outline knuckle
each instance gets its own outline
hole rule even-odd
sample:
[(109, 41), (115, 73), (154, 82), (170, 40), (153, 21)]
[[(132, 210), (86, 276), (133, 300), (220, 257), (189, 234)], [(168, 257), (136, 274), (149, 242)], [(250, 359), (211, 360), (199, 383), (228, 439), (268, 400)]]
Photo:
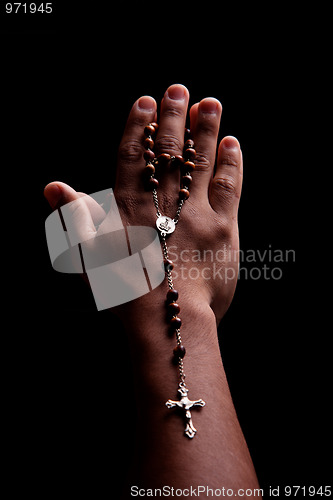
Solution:
[(148, 123), (147, 117), (146, 113), (135, 112), (134, 114), (132, 111), (130, 118), (130, 127), (133, 131), (134, 130), (138, 128), (141, 129), (145, 127)]
[(239, 165), (239, 162), (238, 162), (233, 154), (224, 153), (223, 160), (222, 158), (221, 165), (226, 166), (235, 167), (236, 169)]
[(232, 235), (233, 227), (233, 222), (231, 218), (225, 215), (223, 215), (219, 214), (219, 216), (215, 224), (215, 231), (217, 238), (225, 241), (229, 241)]
[(239, 197), (239, 195), (236, 182), (234, 178), (234, 177), (225, 174), (222, 176), (220, 176), (214, 180), (216, 187), (221, 188), (220, 194), (226, 198), (230, 198), (235, 197), (233, 196)]
[(215, 136), (218, 132), (219, 127), (219, 123), (216, 118), (216, 115), (214, 115), (206, 114), (204, 119), (201, 114), (200, 117), (198, 121), (197, 128), (200, 133), (203, 133)]
[(222, 212), (216, 213), (214, 210), (213, 222), (214, 220), (214, 234), (215, 240), (219, 241), (223, 241), (227, 243), (232, 240), (233, 236), (235, 232), (235, 222), (237, 226), (237, 220), (232, 216), (228, 210)]
[(178, 139), (178, 137), (171, 135), (164, 135), (166, 136), (157, 137), (156, 141), (155, 142), (155, 147), (158, 152), (167, 152), (170, 154), (178, 154), (182, 152), (183, 146), (182, 142)]
[(118, 151), (118, 160), (121, 164), (123, 162), (132, 163), (136, 163), (143, 158), (143, 149), (142, 145), (140, 141), (133, 140), (129, 141), (120, 144)]
[(174, 106), (170, 107), (169, 106), (164, 108), (163, 109), (163, 116), (169, 118), (179, 118), (184, 116), (184, 110), (183, 108), (179, 108)]
[(215, 136), (217, 131), (216, 123), (209, 120), (205, 120), (207, 121), (200, 122), (200, 133), (204, 135), (211, 136)]
[(225, 241), (231, 241), (235, 232), (235, 223), (237, 226), (237, 221), (238, 220), (233, 217), (224, 215), (224, 217), (221, 217), (219, 229), (220, 233)]
[(199, 151), (196, 151), (196, 157), (194, 161), (196, 166), (196, 170), (199, 171), (208, 171), (210, 170), (212, 166), (210, 161), (207, 157), (206, 155)]

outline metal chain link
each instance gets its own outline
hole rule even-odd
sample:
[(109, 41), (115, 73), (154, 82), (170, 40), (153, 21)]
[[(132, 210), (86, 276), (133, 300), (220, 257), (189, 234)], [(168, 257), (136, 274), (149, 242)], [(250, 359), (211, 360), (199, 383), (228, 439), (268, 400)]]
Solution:
[(154, 188), (152, 192), (154, 205), (156, 209), (156, 214), (158, 218), (159, 216), (160, 218), (161, 214), (159, 210), (159, 206), (157, 192)]
[(180, 200), (177, 210), (175, 218), (173, 219), (176, 225), (178, 223), (180, 216), (180, 215), (184, 202), (183, 198), (182, 200)]

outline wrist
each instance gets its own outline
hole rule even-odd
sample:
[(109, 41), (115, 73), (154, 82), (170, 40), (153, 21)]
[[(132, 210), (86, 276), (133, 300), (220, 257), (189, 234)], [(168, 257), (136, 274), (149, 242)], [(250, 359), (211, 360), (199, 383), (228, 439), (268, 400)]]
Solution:
[[(156, 329), (165, 333), (166, 338), (172, 337), (172, 330), (168, 321), (167, 304), (166, 295), (167, 297), (168, 288), (165, 281), (160, 286), (143, 296), (113, 309), (120, 318), (125, 328), (131, 338), (141, 338), (145, 342), (149, 341), (151, 337), (156, 340)], [(189, 330), (193, 331), (191, 337), (194, 341), (195, 333), (200, 331), (200, 336), (203, 341), (206, 336), (216, 336), (216, 318), (210, 306), (208, 296), (204, 290), (200, 293), (193, 287), (188, 287), (178, 283), (176, 287), (178, 293), (178, 297), (176, 301), (181, 310), (176, 315), (182, 320), (181, 331)]]
[[(121, 307), (121, 318), (129, 339), (136, 384), (140, 400), (145, 402), (147, 397), (151, 398), (150, 403), (155, 401), (157, 406), (166, 398), (175, 393), (179, 376), (173, 353), (173, 349), (177, 346), (176, 333), (170, 331), (166, 313), (166, 296), (168, 289), (165, 282), (151, 292)], [(181, 333), (182, 343), (187, 351), (183, 360), (187, 378), (197, 384), (201, 380), (206, 380), (207, 365), (214, 366), (219, 371), (222, 367), (221, 359), (217, 336), (216, 318), (206, 299), (194, 292), (177, 285), (180, 309), (179, 316), (182, 320)]]
[[(165, 281), (161, 286), (141, 298), (122, 306), (121, 316), (123, 324), (128, 336), (135, 376), (138, 385), (145, 388), (145, 392), (157, 394), (158, 401), (166, 395), (172, 394), (178, 382), (178, 376), (177, 363), (172, 352), (177, 345), (176, 333), (170, 331), (166, 313), (166, 294), (168, 290)], [(198, 377), (204, 379), (207, 365), (222, 366), (217, 334), (216, 318), (206, 299), (197, 293), (178, 286), (180, 311), (179, 316), (182, 321), (181, 332), (182, 345), (186, 348), (185, 356), (183, 360), (186, 374), (192, 379)]]

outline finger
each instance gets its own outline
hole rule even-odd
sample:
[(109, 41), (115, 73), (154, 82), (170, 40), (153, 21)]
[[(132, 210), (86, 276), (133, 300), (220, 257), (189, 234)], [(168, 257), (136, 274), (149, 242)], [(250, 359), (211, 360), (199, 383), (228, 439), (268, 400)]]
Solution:
[(191, 196), (208, 197), (209, 186), (213, 173), (216, 155), (217, 141), (219, 130), (222, 111), (222, 105), (216, 98), (205, 98), (196, 105), (192, 106), (190, 114), (191, 124), (191, 131), (195, 145), (196, 155), (195, 162), (195, 170), (193, 174), (193, 181), (191, 187)]
[[(161, 103), (160, 117), (159, 122), (159, 127), (155, 143), (155, 152), (158, 158), (163, 152), (171, 156), (182, 155), (183, 151), (185, 126), (189, 97), (189, 93), (186, 87), (180, 84), (174, 84), (168, 88)], [(172, 168), (171, 162), (159, 162), (156, 175), (163, 188), (167, 191), (168, 185), (175, 184), (177, 178), (177, 185), (179, 185), (179, 168)]]
[(134, 104), (130, 112), (118, 152), (118, 160), (116, 180), (116, 187), (128, 189), (142, 189), (141, 173), (145, 165), (145, 161), (143, 157), (144, 128), (149, 123), (154, 121), (156, 117), (156, 102), (151, 96), (141, 96)]
[(105, 219), (106, 213), (102, 206), (98, 204), (96, 200), (86, 194), (87, 193), (77, 192), (67, 184), (60, 182), (52, 182), (46, 186), (44, 192), (45, 196), (53, 209), (59, 208), (64, 205), (74, 200), (78, 197), (82, 197), (87, 205), (91, 215), (93, 221), (95, 225), (99, 225)]
[(194, 137), (194, 132), (196, 128), (197, 119), (199, 103), (195, 103), (195, 104), (191, 106), (190, 111), (190, 120), (191, 132)]
[(63, 206), (62, 213), (67, 231), (70, 232), (70, 238), (72, 243), (85, 241), (94, 237), (96, 233), (96, 229), (91, 212), (89, 207), (94, 207), (94, 215), (98, 220), (102, 215), (101, 209), (105, 213), (101, 207), (97, 208), (98, 204), (90, 197), (83, 193), (79, 193), (65, 183), (59, 182), (52, 182), (45, 187), (44, 194), (53, 209), (58, 209)]
[(241, 193), (243, 168), (242, 154), (238, 140), (235, 137), (227, 136), (221, 142), (219, 146), (216, 171), (210, 187), (210, 203), (213, 209), (218, 213), (224, 213), (233, 220), (237, 217), (238, 206)]
[(76, 193), (81, 197), (83, 197), (85, 203), (86, 203), (91, 215), (94, 225), (96, 226), (100, 225), (105, 218), (106, 216), (106, 212), (104, 208), (107, 203), (107, 199), (104, 201), (106, 202), (101, 205), (93, 198), (85, 193), (80, 192)]

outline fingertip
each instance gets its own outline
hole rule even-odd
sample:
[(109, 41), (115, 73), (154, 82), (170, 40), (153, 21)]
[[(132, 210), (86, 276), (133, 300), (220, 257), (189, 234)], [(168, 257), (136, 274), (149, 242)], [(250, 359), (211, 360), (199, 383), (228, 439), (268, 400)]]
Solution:
[(223, 149), (236, 149), (241, 150), (240, 144), (237, 138), (233, 136), (227, 136), (223, 138), (220, 144), (220, 148)]
[(155, 111), (157, 107), (157, 105), (155, 99), (150, 96), (146, 95), (139, 98), (137, 102), (137, 106), (140, 111), (151, 112)]
[(222, 112), (222, 106), (221, 102), (217, 99), (212, 97), (208, 97), (203, 99), (202, 99), (199, 104), (199, 111), (204, 114), (221, 114)]
[(192, 134), (194, 134), (194, 133), (196, 126), (198, 114), (198, 111), (199, 103), (196, 103), (192, 105), (190, 109), (190, 126)]
[(55, 209), (56, 207), (59, 203), (62, 198), (63, 194), (61, 189), (57, 183), (56, 182), (52, 182), (45, 186), (44, 191), (44, 195), (47, 200), (49, 203), (52, 209)]
[(164, 95), (173, 100), (181, 100), (188, 99), (189, 97), (189, 92), (187, 88), (183, 85), (177, 83), (170, 86), (169, 86)]
[(242, 172), (242, 167), (243, 159), (242, 152), (239, 141), (236, 137), (232, 136), (226, 136), (221, 140), (218, 150), (218, 157), (217, 164), (228, 165), (233, 165), (239, 168)]
[(197, 113), (199, 105), (198, 101), (197, 103), (193, 104), (190, 109), (190, 114), (194, 114)]
[(199, 103), (198, 102), (194, 104), (193, 104), (190, 109), (189, 114), (190, 112), (190, 121), (196, 122), (196, 121), (198, 114)]
[(51, 208), (55, 209), (77, 198), (78, 196), (76, 191), (70, 186), (60, 181), (53, 181), (45, 186), (44, 191), (44, 195), (51, 207)]

